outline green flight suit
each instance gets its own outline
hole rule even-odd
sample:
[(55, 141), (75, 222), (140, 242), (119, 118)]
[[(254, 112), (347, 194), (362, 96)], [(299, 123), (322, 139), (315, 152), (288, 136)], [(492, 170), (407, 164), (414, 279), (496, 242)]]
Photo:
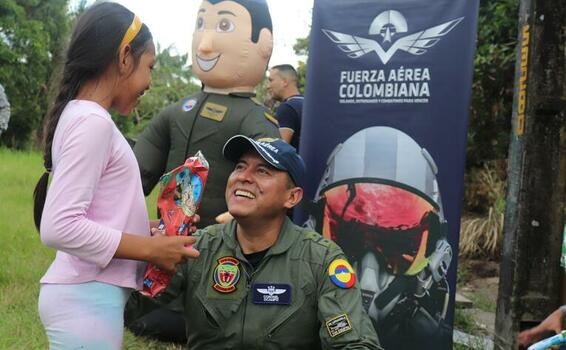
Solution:
[[(302, 349), (306, 350), (323, 349), (381, 349), (376, 333), (368, 316), (363, 309), (360, 289), (357, 283), (346, 290), (330, 280), (329, 267), (339, 259), (346, 259), (341, 249), (333, 242), (312, 231), (296, 226), (287, 217), (277, 241), (267, 252), (255, 271), (244, 256), (235, 237), (235, 220), (226, 225), (213, 225), (195, 233), (198, 238), (195, 248), (200, 251), (200, 257), (180, 265), (168, 288), (157, 297), (157, 302), (174, 304), (179, 311), (184, 311), (187, 326), (188, 348), (195, 350), (204, 349)], [(260, 304), (254, 295), (257, 284), (283, 286), (290, 299), (290, 304)], [(222, 260), (239, 261), (237, 278), (232, 278), (230, 284), (218, 288), (218, 279), (223, 270), (219, 268)]]
[(274, 119), (268, 113), (266, 108), (252, 101), (249, 95), (224, 95), (208, 93), (201, 91), (165, 108), (161, 113), (152, 120), (136, 141), (134, 152), (139, 164), (144, 192), (147, 196), (151, 192), (163, 174), (183, 164), (186, 158), (193, 155), (200, 150), (208, 161), (210, 166), (208, 178), (201, 206), (198, 212), (201, 218), (199, 226), (204, 227), (216, 223), (214, 218), (227, 210), (224, 192), (228, 177), (235, 165), (223, 157), (222, 148), (226, 141), (234, 135), (241, 134), (255, 139), (263, 137), (280, 137), (277, 126), (273, 123)]

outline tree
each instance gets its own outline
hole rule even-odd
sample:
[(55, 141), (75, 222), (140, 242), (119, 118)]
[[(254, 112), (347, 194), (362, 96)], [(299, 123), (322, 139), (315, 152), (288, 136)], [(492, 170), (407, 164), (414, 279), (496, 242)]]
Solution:
[[(309, 37), (304, 38), (298, 38), (293, 48), (295, 52), (295, 54), (299, 56), (303, 56), (307, 57), (308, 55), (309, 41), (310, 43)], [(302, 61), (299, 61), (297, 69), (299, 80), (299, 88), (300, 92), (304, 94), (305, 85), (306, 81), (306, 63)]]
[(487, 161), (506, 158), (509, 141), (512, 101), (513, 97), (513, 85), (517, 28), (518, 0), (502, 0), (500, 1), (481, 1), (478, 22), (478, 37), (474, 67), (474, 78), (472, 92), (472, 103), (470, 111), (470, 124), (468, 133), (467, 168), (480, 167)]
[(42, 119), (47, 109), (48, 86), (53, 70), (54, 63), (57, 59), (69, 30), (70, 19), (67, 13), (67, 0), (2, 0), (0, 4), (0, 83), (4, 85), (11, 105), (12, 113), (8, 130), (1, 136), (0, 143), (11, 147), (22, 148), (28, 145), (32, 133), (39, 128)]

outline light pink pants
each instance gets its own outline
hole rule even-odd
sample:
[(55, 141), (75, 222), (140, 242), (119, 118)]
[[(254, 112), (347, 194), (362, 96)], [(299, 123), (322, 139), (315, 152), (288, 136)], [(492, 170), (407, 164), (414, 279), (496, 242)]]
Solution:
[(81, 284), (42, 284), (40, 288), (39, 301), (39, 314), (49, 340), (49, 350), (76, 349), (91, 350), (106, 349), (121, 349), (122, 345), (124, 324), (123, 315), (125, 304), (131, 292), (131, 289), (123, 288), (95, 281)]

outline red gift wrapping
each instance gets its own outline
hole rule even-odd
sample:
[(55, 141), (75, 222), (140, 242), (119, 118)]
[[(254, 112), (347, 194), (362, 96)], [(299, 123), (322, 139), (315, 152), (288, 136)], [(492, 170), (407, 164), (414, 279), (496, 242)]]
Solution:
[[(164, 175), (160, 179), (161, 189), (158, 199), (158, 207), (161, 217), (159, 229), (164, 230), (166, 235), (172, 236), (177, 235), (188, 235), (190, 225), (202, 199), (207, 179), (209, 167), (208, 163), (200, 151), (196, 155), (187, 159), (184, 164)], [(154, 297), (164, 290), (170, 282), (172, 276), (153, 265), (148, 263), (144, 276), (142, 294), (152, 297)]]

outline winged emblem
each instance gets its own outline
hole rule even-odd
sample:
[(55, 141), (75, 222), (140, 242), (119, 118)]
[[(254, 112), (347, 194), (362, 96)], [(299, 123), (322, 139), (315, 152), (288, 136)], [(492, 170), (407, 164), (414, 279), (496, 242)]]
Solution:
[(282, 294), (286, 292), (286, 289), (279, 289), (274, 286), (269, 286), (266, 288), (257, 288), (257, 291), (262, 294), (267, 294), (270, 296)]
[[(386, 50), (380, 45), (378, 41), (348, 34), (322, 29), (323, 33), (351, 58), (358, 58), (372, 52), (376, 53), (384, 64), (387, 64), (394, 54), (399, 50), (415, 55), (421, 55), (427, 52), (428, 49), (432, 47), (445, 35), (449, 32), (465, 18), (461, 17), (442, 24), (402, 37), (397, 40)], [(387, 29), (384, 42), (391, 41), (392, 33)]]

